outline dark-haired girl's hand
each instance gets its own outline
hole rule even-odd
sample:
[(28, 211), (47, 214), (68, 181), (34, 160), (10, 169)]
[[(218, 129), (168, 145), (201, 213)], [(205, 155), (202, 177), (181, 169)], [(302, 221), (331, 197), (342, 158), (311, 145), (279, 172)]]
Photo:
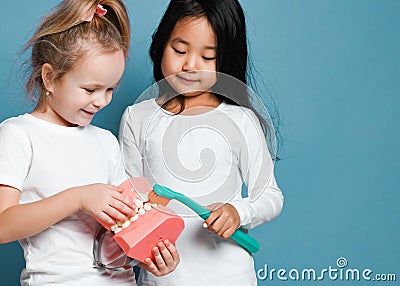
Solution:
[(237, 229), (240, 225), (240, 218), (236, 208), (229, 204), (215, 203), (208, 206), (207, 207), (211, 212), (210, 216), (205, 220), (204, 227), (207, 227), (209, 230), (214, 232), (221, 237), (226, 238), (230, 237)]
[(139, 263), (138, 266), (150, 272), (154, 275), (160, 277), (158, 276), (163, 276), (175, 270), (180, 261), (180, 258), (176, 248), (170, 241), (166, 240), (164, 242), (160, 242), (157, 246), (153, 248), (153, 254), (156, 261), (153, 261), (149, 258), (146, 259), (144, 263)]

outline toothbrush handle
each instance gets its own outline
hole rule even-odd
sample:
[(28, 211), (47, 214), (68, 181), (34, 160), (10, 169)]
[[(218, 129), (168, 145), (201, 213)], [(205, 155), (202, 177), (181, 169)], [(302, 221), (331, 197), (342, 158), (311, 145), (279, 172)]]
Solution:
[(202, 206), (193, 200), (181, 194), (175, 196), (175, 199), (179, 201), (191, 209), (196, 213), (203, 219), (207, 219), (211, 213), (211, 211)]
[(236, 242), (241, 246), (251, 253), (255, 253), (256, 252), (260, 249), (260, 245), (257, 240), (250, 236), (246, 233), (239, 229), (237, 229), (231, 236), (230, 238), (234, 240)]
[[(229, 237), (232, 239), (248, 251), (252, 253), (257, 252), (260, 248), (258, 241), (250, 236), (246, 233), (239, 229), (238, 229)], [(204, 220), (208, 218), (211, 212), (210, 211), (191, 199), (181, 194), (175, 196), (175, 199), (181, 202), (193, 210)]]

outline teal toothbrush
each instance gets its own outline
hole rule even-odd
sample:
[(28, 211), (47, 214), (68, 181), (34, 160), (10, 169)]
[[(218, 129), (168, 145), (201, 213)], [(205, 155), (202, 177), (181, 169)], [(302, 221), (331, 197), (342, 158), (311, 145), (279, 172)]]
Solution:
[[(174, 191), (166, 187), (157, 184), (153, 186), (153, 191), (159, 196), (169, 199), (174, 199), (184, 204), (195, 212), (203, 219), (207, 219), (211, 212), (211, 211), (205, 208), (196, 202), (182, 194)], [(231, 236), (230, 238), (237, 242), (243, 248), (252, 253), (257, 252), (260, 248), (258, 241), (251, 237), (240, 229), (237, 229)]]

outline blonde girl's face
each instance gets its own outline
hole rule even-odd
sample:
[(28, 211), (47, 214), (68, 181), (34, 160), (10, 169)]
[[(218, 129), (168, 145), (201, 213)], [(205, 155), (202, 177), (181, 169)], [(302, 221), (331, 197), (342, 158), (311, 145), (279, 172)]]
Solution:
[(197, 18), (187, 17), (177, 22), (165, 47), (162, 60), (161, 67), (164, 76), (175, 91), (187, 97), (200, 96), (198, 95), (208, 94), (208, 90), (216, 83), (216, 50), (217, 46), (215, 33), (206, 18)]
[(125, 59), (123, 51), (119, 50), (115, 52), (99, 53), (90, 53), (76, 63), (74, 67), (66, 73), (59, 79), (54, 81), (46, 80), (46, 69), (50, 69), (50, 75), (52, 67), (47, 63), (43, 67), (42, 75), (46, 89), (50, 92), (46, 99), (44, 108), (45, 112), (39, 115), (41, 118), (56, 124), (67, 126), (85, 126), (90, 124), (95, 114), (111, 102), (113, 91), (119, 83), (124, 71), (125, 65)]

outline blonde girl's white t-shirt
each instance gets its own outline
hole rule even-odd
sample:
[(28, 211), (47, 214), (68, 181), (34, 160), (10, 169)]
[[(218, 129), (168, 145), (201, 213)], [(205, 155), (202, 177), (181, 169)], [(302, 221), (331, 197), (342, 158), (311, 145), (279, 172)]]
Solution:
[[(0, 124), (0, 184), (9, 185), (21, 191), (20, 204), (34, 202), (49, 197), (71, 187), (99, 183), (118, 185), (127, 178), (124, 171), (118, 142), (111, 132), (90, 125), (85, 127), (66, 127), (50, 123), (27, 114), (11, 118)], [(69, 285), (135, 285), (135, 281), (133, 271), (110, 272), (94, 267), (92, 250), (94, 234), (100, 225), (89, 215), (81, 211), (68, 217), (37, 234), (19, 241), (24, 251), (26, 265), (21, 274), (21, 285), (46, 285), (50, 284)], [(111, 247), (110, 257), (122, 253), (116, 244), (115, 249)]]
[[(242, 228), (252, 228), (275, 218), (280, 213), (283, 202), (283, 196), (276, 183), (273, 172), (274, 167), (258, 120), (251, 110), (238, 106), (222, 103), (216, 108), (205, 113), (194, 115), (174, 115), (159, 107), (153, 98), (127, 108), (121, 120), (119, 138), (122, 149), (125, 168), (130, 176), (144, 176), (153, 184), (158, 183), (192, 198), (203, 205), (219, 202), (232, 204), (238, 210)], [(230, 239), (223, 239), (202, 227), (204, 221), (185, 206), (173, 200), (167, 205), (185, 220), (185, 228), (176, 243), (181, 260), (175, 271), (163, 277), (156, 277), (145, 271), (140, 272), (138, 285), (152, 285), (197, 286), (212, 285), (225, 286), (244, 285), (248, 286), (257, 284), (252, 256)], [(243, 181), (248, 189), (248, 197), (243, 199), (241, 191)]]

